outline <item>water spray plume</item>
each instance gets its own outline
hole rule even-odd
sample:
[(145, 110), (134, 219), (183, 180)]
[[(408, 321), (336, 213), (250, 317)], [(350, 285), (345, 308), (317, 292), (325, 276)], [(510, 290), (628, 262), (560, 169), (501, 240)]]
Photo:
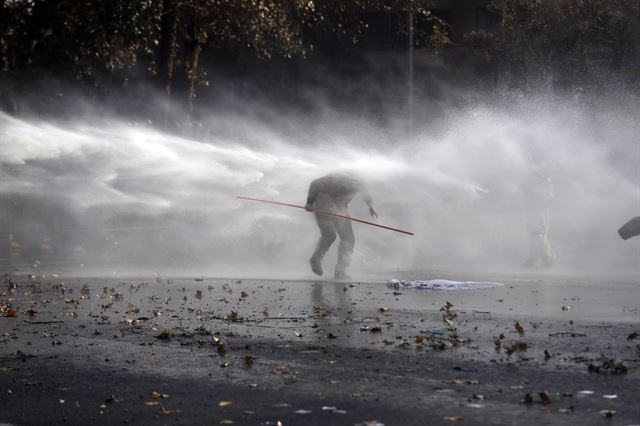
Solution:
[[(414, 235), (414, 233), (396, 228), (378, 224), (360, 219), (355, 218), (348, 216), (326, 211), (318, 210), (313, 210), (313, 212), (321, 215), (330, 216), (346, 219), (357, 222), (381, 228), (409, 235)], [(237, 196), (236, 198), (244, 200), (254, 201), (273, 204), (280, 205), (297, 208), (304, 209), (304, 206), (280, 202), (274, 201), (241, 196)]]

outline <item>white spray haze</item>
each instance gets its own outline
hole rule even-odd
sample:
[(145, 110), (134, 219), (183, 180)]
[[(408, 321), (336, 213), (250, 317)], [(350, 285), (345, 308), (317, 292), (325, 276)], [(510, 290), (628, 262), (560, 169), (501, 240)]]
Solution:
[[(397, 125), (382, 125), (328, 114), (312, 125), (283, 114), (281, 121), (263, 122), (247, 116), (228, 114), (213, 116), (206, 135), (196, 139), (173, 136), (146, 125), (104, 118), (74, 123), (21, 119), (0, 114), (0, 179), (2, 231), (32, 244), (47, 240), (56, 252), (55, 260), (71, 269), (82, 263), (101, 273), (113, 270), (144, 273), (157, 269), (165, 273), (281, 277), (310, 275), (307, 262), (318, 235), (312, 216), (302, 210), (238, 201), (235, 195), (248, 195), (304, 205), (309, 181), (330, 171), (349, 170), (366, 177), (381, 215), (378, 222), (416, 232), (414, 238), (357, 224), (353, 273), (381, 274), (388, 271), (437, 268), (518, 268), (527, 255), (526, 219), (533, 203), (525, 199), (550, 177), (555, 198), (539, 209), (548, 209), (551, 218), (549, 239), (558, 256), (558, 270), (619, 271), (638, 275), (639, 240), (622, 241), (616, 234), (617, 227), (632, 216), (640, 214), (640, 150), (638, 146), (640, 122), (633, 107), (606, 108), (581, 105), (571, 101), (517, 99), (506, 106), (485, 104), (452, 111), (444, 122), (419, 126), (408, 132), (400, 119)], [(351, 215), (367, 219), (365, 204), (358, 197), (351, 203)], [(329, 256), (325, 270), (330, 270), (333, 259)]]

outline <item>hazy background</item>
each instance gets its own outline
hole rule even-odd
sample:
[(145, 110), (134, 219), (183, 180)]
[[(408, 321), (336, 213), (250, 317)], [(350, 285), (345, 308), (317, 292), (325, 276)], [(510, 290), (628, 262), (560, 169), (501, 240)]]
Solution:
[[(640, 239), (622, 241), (615, 231), (640, 210), (640, 127), (638, 81), (626, 69), (636, 63), (637, 51), (621, 50), (626, 62), (614, 69), (617, 51), (589, 50), (588, 35), (573, 36), (577, 41), (562, 54), (539, 55), (555, 38), (540, 39), (502, 23), (499, 2), (473, 2), (476, 24), (465, 24), (455, 10), (437, 1), (441, 18), (456, 23), (446, 28), (450, 43), (439, 52), (419, 50), (418, 36), (426, 40), (435, 33), (398, 32), (374, 14), (359, 46), (315, 34), (316, 53), (292, 60), (256, 58), (240, 48), (219, 47), (204, 50), (197, 69), (209, 73), (196, 95), (190, 92), (191, 80), (178, 73), (171, 97), (136, 65), (99, 74), (74, 81), (63, 76), (69, 69), (11, 63), (5, 48), (5, 69), (0, 80), (4, 112), (0, 112), (0, 270), (27, 272), (42, 270), (82, 274), (171, 274), (227, 276), (312, 277), (307, 264), (319, 234), (312, 215), (302, 210), (237, 200), (238, 194), (304, 205), (310, 180), (333, 171), (353, 171), (367, 180), (380, 216), (379, 223), (412, 231), (413, 237), (354, 223), (357, 242), (352, 274), (386, 278), (412, 270), (467, 270), (520, 271), (528, 253), (527, 222), (544, 210), (550, 213), (549, 240), (558, 257), (552, 273), (594, 273), (639, 276)], [(478, 61), (486, 46), (477, 47), (478, 39), (490, 36), (502, 40), (490, 50), (494, 62)], [(520, 44), (504, 47), (515, 31), (540, 49), (525, 52)], [(368, 220), (367, 209), (359, 196), (351, 203), (351, 215)], [(335, 254), (331, 252), (324, 270), (331, 271)], [(582, 69), (570, 60), (582, 58)], [(521, 52), (515, 60), (506, 53)]]
[[(72, 269), (81, 263), (99, 271), (169, 270), (185, 273), (286, 276), (307, 273), (307, 262), (318, 234), (312, 215), (301, 210), (236, 200), (235, 195), (253, 196), (303, 205), (310, 180), (336, 170), (352, 170), (365, 177), (380, 213), (379, 223), (414, 231), (413, 237), (355, 224), (357, 243), (353, 271), (366, 272), (446, 267), (518, 268), (527, 256), (526, 199), (532, 188), (546, 188), (539, 175), (553, 179), (555, 196), (550, 202), (550, 241), (558, 256), (557, 268), (564, 270), (596, 270), (638, 272), (637, 240), (621, 241), (615, 230), (640, 210), (638, 179), (639, 162), (637, 106), (601, 99), (595, 104), (550, 96), (533, 98), (510, 95), (451, 109), (438, 122), (423, 124), (419, 112), (411, 129), (402, 115), (383, 125), (353, 116), (328, 111), (312, 121), (292, 110), (269, 122), (246, 114), (214, 113), (197, 139), (159, 131), (147, 123), (97, 115), (62, 121), (0, 116), (2, 216), (3, 230), (9, 230), (25, 248), (46, 243), (52, 247), (51, 260)], [(351, 206), (353, 216), (367, 219), (367, 209), (358, 197)]]

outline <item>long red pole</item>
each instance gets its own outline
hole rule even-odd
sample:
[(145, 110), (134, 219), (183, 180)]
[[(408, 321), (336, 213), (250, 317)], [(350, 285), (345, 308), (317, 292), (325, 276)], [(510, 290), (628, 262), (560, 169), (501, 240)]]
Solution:
[[(331, 212), (318, 210), (314, 210), (313, 212), (318, 214), (337, 217), (373, 226), (397, 232), (409, 235), (415, 235), (411, 232), (387, 226), (382, 225), (375, 223)], [(280, 202), (249, 197), (237, 196), (238, 199), (254, 201), (273, 204), (280, 205), (297, 208), (304, 209), (304, 206)]]

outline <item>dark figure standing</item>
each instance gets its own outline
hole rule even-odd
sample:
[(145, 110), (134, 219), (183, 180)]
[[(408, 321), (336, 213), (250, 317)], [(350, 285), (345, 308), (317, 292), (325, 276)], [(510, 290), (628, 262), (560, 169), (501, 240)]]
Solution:
[(523, 266), (533, 269), (544, 269), (552, 267), (556, 259), (556, 254), (551, 245), (548, 237), (551, 219), (551, 208), (555, 195), (555, 186), (550, 174), (533, 162), (525, 178), (523, 189), (526, 224), (528, 239), (528, 256)]
[(326, 253), (335, 240), (337, 234), (340, 238), (338, 257), (334, 277), (338, 279), (347, 279), (346, 270), (351, 261), (355, 242), (351, 220), (324, 215), (317, 213), (324, 211), (348, 216), (348, 204), (358, 193), (362, 195), (371, 215), (377, 218), (378, 214), (374, 207), (371, 196), (362, 181), (352, 176), (343, 174), (331, 174), (315, 180), (311, 182), (305, 207), (306, 211), (316, 211), (315, 216), (321, 235), (310, 261), (312, 271), (319, 276), (323, 276), (322, 261)]

